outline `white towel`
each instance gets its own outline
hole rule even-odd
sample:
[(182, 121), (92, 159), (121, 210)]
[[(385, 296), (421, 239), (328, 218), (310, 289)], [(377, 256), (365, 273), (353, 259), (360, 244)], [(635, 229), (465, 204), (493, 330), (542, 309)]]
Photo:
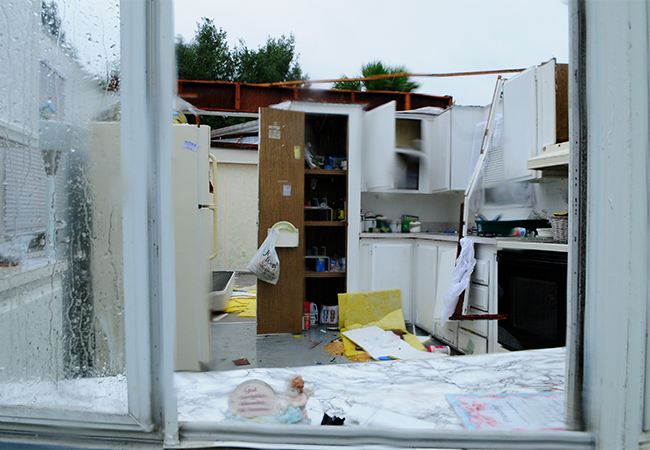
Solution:
[(452, 282), (444, 297), (444, 305), (440, 315), (441, 325), (444, 325), (455, 311), (460, 295), (467, 287), (475, 266), (476, 262), (474, 255), (474, 248), (472, 240), (465, 237), (460, 240), (461, 250), (456, 262), (456, 265), (452, 273)]

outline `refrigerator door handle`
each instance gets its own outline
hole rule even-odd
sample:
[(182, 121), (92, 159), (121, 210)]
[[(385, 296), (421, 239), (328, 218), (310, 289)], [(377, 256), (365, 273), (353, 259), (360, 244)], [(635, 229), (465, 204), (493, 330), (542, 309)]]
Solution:
[(216, 184), (217, 176), (217, 159), (212, 153), (208, 152), (208, 156), (212, 165), (213, 190), (212, 194), (213, 198), (212, 204), (206, 205), (212, 211), (213, 215), (214, 248), (214, 250), (209, 259), (214, 259), (218, 253), (218, 236), (217, 213), (216, 196), (217, 182)]

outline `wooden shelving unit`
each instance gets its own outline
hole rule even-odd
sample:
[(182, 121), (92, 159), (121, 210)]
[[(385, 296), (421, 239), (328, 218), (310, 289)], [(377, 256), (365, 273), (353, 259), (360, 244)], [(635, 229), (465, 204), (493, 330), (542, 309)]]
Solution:
[[(348, 171), (340, 169), (308, 169), (304, 159), (305, 149), (328, 163), (348, 159), (349, 132), (348, 115), (278, 110), (263, 108), (261, 118), (260, 152), (259, 205), (259, 243), (263, 242), (269, 228), (279, 221), (290, 221), (299, 231), (299, 243), (297, 247), (275, 248), (280, 261), (280, 278), (276, 285), (258, 282), (258, 333), (300, 332), (302, 328), (303, 301), (315, 302), (319, 307), (338, 304), (338, 293), (347, 292), (347, 277), (345, 270), (329, 271), (331, 261), (340, 261), (335, 267), (340, 268), (343, 260), (347, 260), (349, 227), (347, 221)], [(315, 271), (318, 262), (315, 258), (325, 258), (325, 266), (322, 272)]]
[[(317, 218), (311, 215), (315, 211), (305, 211), (304, 230), (306, 252), (311, 248), (319, 248), (319, 255), (323, 255), (322, 248), (326, 249), (327, 265), (332, 258), (347, 258), (347, 240), (348, 224), (346, 220), (339, 217), (340, 211), (347, 217), (346, 202), (348, 194), (348, 171), (339, 169), (316, 169), (304, 168), (304, 195), (305, 205), (314, 203), (315, 198), (321, 205), (324, 201), (331, 210), (331, 220), (307, 220)], [(343, 116), (306, 115), (305, 124), (306, 141), (312, 144), (314, 153), (328, 161), (329, 157), (348, 157), (347, 140), (348, 129), (347, 118)], [(346, 292), (346, 271), (331, 271), (315, 272), (311, 262), (305, 265), (304, 279), (305, 283), (305, 300), (318, 304), (319, 308), (324, 305), (336, 305), (338, 301), (337, 293)]]
[(347, 226), (347, 222), (343, 221), (305, 221), (304, 223), (305, 227), (345, 227)]

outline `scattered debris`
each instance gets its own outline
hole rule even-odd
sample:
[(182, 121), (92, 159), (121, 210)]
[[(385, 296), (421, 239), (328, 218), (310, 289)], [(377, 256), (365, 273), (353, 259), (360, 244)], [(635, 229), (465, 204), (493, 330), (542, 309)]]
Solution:
[(324, 413), (323, 418), (321, 422), (321, 425), (343, 425), (345, 420), (345, 418), (340, 418), (336, 416), (332, 417), (331, 417)]
[(323, 350), (334, 356), (344, 356), (345, 354), (345, 350), (343, 342), (340, 338), (333, 341), (329, 344), (323, 347)]

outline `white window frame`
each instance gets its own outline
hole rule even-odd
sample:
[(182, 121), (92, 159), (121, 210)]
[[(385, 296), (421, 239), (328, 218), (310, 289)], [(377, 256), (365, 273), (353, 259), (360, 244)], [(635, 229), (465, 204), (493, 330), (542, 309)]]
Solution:
[[(121, 139), (122, 151), (122, 169), (124, 184), (123, 218), (125, 331), (128, 402), (128, 414), (82, 412), (64, 409), (0, 406), (0, 432), (37, 433), (48, 441), (47, 435), (112, 437), (113, 442), (146, 439), (173, 445), (178, 442), (178, 423), (173, 373), (175, 311), (174, 246), (164, 244), (174, 241), (171, 205), (171, 136), (174, 81), (173, 25), (172, 3), (164, 0), (127, 0), (120, 3), (121, 30), (122, 104)], [(40, 8), (40, 2), (31, 2), (36, 5)]]
[[(588, 431), (499, 433), (441, 430), (437, 431), (339, 427), (269, 426), (248, 423), (182, 424), (183, 437), (181, 445), (235, 446), (244, 442), (261, 449), (281, 445), (285, 448), (304, 448), (317, 445), (363, 446), (371, 444), (447, 448), (635, 448), (650, 441), (643, 433), (644, 394), (650, 389), (646, 364), (648, 314), (649, 232), (648, 214), (650, 193), (646, 184), (650, 176), (648, 148), (648, 71), (648, 1), (611, 2), (574, 0), (570, 4), (572, 32), (572, 63), (577, 46), (587, 48), (571, 76), (572, 115), (581, 114), (578, 123), (587, 134), (572, 130), (573, 153), (575, 184), (590, 183), (586, 191), (571, 191), (579, 196), (589, 220), (585, 243), (570, 242), (571, 269), (585, 263), (584, 291), (589, 301), (582, 313), (586, 318), (583, 344), (574, 338), (578, 329), (570, 324), (568, 374), (571, 416)], [(81, 417), (58, 411), (30, 416), (26, 408), (13, 415), (13, 429), (47, 430), (39, 425), (79, 426), (98, 435), (121, 437), (151, 436), (172, 445), (178, 441), (178, 423), (173, 383), (174, 277), (174, 250), (164, 243), (173, 241), (173, 222), (171, 218), (171, 118), (173, 83), (173, 30), (170, 0), (127, 0), (121, 3), (123, 94), (132, 105), (123, 109), (122, 145), (133, 151), (123, 159), (132, 192), (125, 204), (125, 276), (129, 416), (94, 414)], [(627, 235), (618, 235), (624, 245), (614, 249), (598, 232), (612, 232), (618, 225), (617, 217), (609, 217), (612, 204), (627, 221)], [(622, 119), (631, 140), (607, 141)], [(614, 163), (630, 170), (634, 178), (620, 182), (622, 174), (610, 170), (611, 157), (622, 158)], [(613, 66), (619, 78), (609, 80), (598, 72)], [(618, 106), (629, 115), (618, 120), (612, 112)], [(620, 59), (611, 58), (615, 49), (629, 49), (631, 53), (619, 52)], [(624, 100), (608, 94), (614, 92), (619, 85)], [(609, 183), (616, 188), (613, 194), (602, 189)], [(588, 100), (589, 112), (577, 113)], [(571, 271), (570, 282), (575, 289), (576, 275)], [(611, 194), (625, 200), (612, 203)], [(603, 281), (612, 276), (621, 278), (609, 283)], [(616, 154), (616, 145), (628, 145)], [(612, 31), (608, 23), (621, 25)], [(645, 428), (650, 428), (650, 421), (646, 416)], [(584, 377), (575, 374), (584, 368)], [(593, 179), (580, 179), (585, 173)]]

